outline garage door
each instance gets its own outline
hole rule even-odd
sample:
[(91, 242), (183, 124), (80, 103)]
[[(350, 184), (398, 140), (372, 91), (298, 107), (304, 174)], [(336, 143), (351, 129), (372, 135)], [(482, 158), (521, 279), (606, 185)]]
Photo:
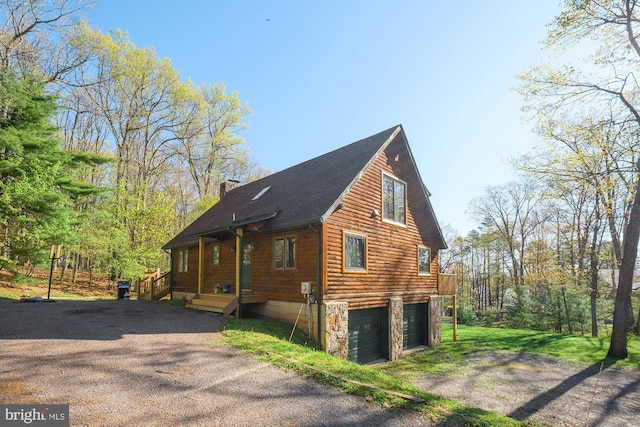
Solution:
[(381, 359), (388, 359), (388, 307), (357, 310), (349, 310), (348, 314), (349, 324), (349, 348), (348, 359), (363, 364), (372, 362)]
[(422, 303), (420, 304), (409, 304), (404, 306), (403, 311), (404, 330), (403, 335), (403, 349), (408, 349), (427, 344), (428, 332), (428, 303)]

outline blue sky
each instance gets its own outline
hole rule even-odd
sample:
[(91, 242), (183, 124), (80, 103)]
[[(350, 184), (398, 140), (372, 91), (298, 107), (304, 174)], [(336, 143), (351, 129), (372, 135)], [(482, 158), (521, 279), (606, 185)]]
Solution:
[(546, 34), (546, 26), (559, 11), (557, 0), (417, 1), (338, 1), (148, 0), (97, 0), (87, 17), (90, 24), (104, 32), (118, 28), (128, 31), (130, 40), (139, 47), (153, 47), (159, 57), (168, 57), (182, 77), (197, 84), (224, 83), (229, 91), (236, 91), (253, 112), (245, 121), (250, 127), (242, 133), (253, 158), (266, 169), (278, 171), (402, 123), (423, 180), (432, 195), (431, 202), (441, 225), (449, 224), (464, 236), (477, 225), (465, 212), (471, 199), (483, 195), (486, 186), (503, 184), (516, 177), (506, 160), (528, 151), (537, 139), (530, 131), (531, 123), (522, 123), (522, 97), (508, 89), (518, 83), (513, 77), (548, 57), (541, 44)]

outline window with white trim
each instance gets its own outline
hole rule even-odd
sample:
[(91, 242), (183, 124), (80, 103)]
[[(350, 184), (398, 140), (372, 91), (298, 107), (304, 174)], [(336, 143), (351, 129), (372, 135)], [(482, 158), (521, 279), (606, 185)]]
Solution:
[(365, 235), (358, 234), (356, 233), (344, 232), (343, 243), (343, 268), (345, 272), (367, 273), (367, 239)]
[(292, 235), (290, 236), (279, 236), (274, 239), (274, 269), (295, 269), (296, 245), (296, 237)]
[(405, 225), (406, 223), (406, 187), (405, 183), (387, 174), (383, 174), (382, 180), (383, 208), (383, 219), (390, 222), (393, 222)]
[(429, 248), (422, 246), (418, 246), (418, 275), (429, 275), (430, 271), (431, 253)]

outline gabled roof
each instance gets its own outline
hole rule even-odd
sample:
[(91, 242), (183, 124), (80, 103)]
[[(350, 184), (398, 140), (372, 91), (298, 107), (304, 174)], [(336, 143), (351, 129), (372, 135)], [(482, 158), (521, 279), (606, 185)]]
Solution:
[[(400, 124), (377, 134), (245, 185), (240, 186), (228, 192), (222, 199), (165, 245), (164, 249), (176, 248), (190, 245), (197, 241), (198, 236), (212, 235), (223, 230), (253, 223), (261, 223), (260, 230), (267, 232), (293, 229), (324, 222), (381, 151), (403, 131)], [(426, 199), (430, 195), (424, 189)]]

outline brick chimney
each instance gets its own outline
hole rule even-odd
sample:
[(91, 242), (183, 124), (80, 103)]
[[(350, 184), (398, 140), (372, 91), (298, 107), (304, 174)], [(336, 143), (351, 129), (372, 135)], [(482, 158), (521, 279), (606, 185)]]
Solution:
[(241, 185), (239, 181), (235, 180), (228, 180), (220, 184), (220, 199), (221, 199), (230, 191), (240, 186)]

